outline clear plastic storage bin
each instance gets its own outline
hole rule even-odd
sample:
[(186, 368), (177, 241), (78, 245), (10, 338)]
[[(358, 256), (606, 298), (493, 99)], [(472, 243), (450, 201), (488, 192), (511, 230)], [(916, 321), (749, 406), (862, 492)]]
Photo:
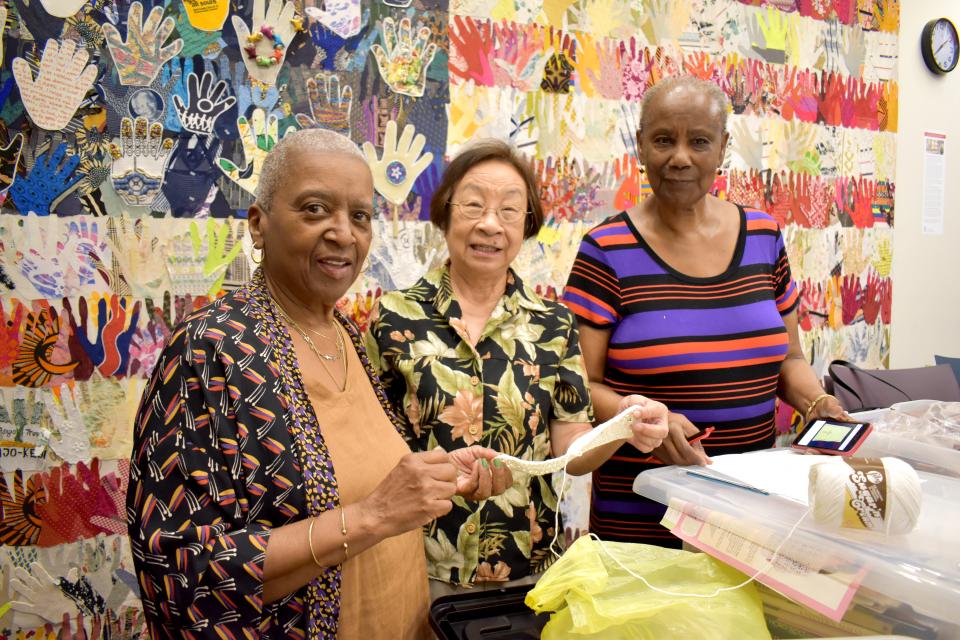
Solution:
[[(873, 601), (883, 601), (882, 611), (900, 612), (905, 625), (901, 630), (891, 625), (884, 633), (933, 638), (960, 638), (960, 478), (919, 471), (923, 496), (921, 515), (914, 531), (906, 535), (886, 537), (876, 532), (829, 528), (816, 524), (811, 516), (803, 517), (806, 505), (775, 495), (766, 495), (688, 475), (683, 468), (672, 466), (641, 473), (635, 480), (634, 492), (683, 511), (695, 512), (702, 518), (709, 514), (731, 523), (731, 530), (744, 532), (745, 540), (751, 536), (749, 530), (760, 531), (769, 539), (782, 541), (796, 524), (796, 529), (779, 554), (787, 560), (791, 557), (822, 564), (827, 572), (838, 563), (861, 577), (857, 597), (874, 593)], [(746, 454), (761, 456), (784, 450), (769, 450)], [(911, 620), (917, 622), (917, 629), (905, 634)], [(837, 632), (838, 636), (855, 634)]]

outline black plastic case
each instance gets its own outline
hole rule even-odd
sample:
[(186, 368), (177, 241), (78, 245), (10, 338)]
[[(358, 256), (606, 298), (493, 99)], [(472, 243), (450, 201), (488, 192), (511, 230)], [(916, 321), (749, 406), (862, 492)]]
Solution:
[(545, 614), (537, 615), (524, 604), (524, 598), (533, 585), (499, 589), (479, 590), (475, 593), (471, 593), (440, 597), (433, 602), (430, 611), (430, 626), (441, 640), (531, 640), (539, 638), (541, 630), (550, 617)]

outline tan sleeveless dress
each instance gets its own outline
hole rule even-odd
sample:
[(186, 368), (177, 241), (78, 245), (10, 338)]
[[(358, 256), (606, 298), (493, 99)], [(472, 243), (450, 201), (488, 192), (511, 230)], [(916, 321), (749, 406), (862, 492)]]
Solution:
[[(385, 540), (345, 562), (342, 568), (341, 607), (338, 638), (345, 640), (402, 640), (434, 637), (428, 626), (429, 598), (422, 530), (419, 528)], [(332, 383), (328, 377), (320, 384), (315, 380), (304, 380), (306, 389), (319, 420), (324, 438), (332, 459), (342, 505), (348, 505), (361, 501), (370, 494), (409, 449), (383, 410), (355, 351), (347, 340), (348, 373), (345, 392), (331, 391)], [(348, 518), (346, 525), (349, 532), (351, 524)]]

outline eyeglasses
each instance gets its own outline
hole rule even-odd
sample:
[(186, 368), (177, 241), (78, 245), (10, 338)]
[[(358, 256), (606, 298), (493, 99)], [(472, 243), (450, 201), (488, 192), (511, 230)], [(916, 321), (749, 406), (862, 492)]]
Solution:
[(487, 207), (477, 204), (468, 204), (453, 202), (447, 203), (458, 207), (461, 215), (465, 218), (473, 220), (479, 219), (489, 210), (494, 210), (501, 221), (505, 223), (513, 223), (520, 220), (530, 213), (530, 211), (526, 211), (514, 206), (496, 207)]

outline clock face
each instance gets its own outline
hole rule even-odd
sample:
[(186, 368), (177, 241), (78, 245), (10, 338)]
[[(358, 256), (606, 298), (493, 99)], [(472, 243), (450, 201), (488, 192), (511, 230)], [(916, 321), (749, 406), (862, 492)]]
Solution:
[(946, 18), (930, 20), (924, 27), (921, 34), (921, 49), (923, 60), (929, 69), (937, 74), (949, 73), (956, 68), (960, 54), (960, 44), (957, 31), (952, 22)]
[(959, 51), (958, 50), (957, 33), (950, 21), (946, 20), (939, 20), (934, 27), (931, 36), (931, 47), (933, 57), (938, 67), (945, 71), (952, 69), (956, 63)]

